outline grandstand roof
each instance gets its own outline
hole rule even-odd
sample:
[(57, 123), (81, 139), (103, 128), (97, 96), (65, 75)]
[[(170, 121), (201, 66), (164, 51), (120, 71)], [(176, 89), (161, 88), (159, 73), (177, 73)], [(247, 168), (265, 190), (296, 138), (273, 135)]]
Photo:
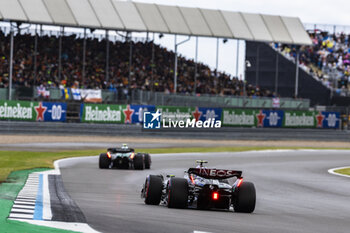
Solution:
[(75, 27), (84, 27), (114, 30), (148, 32), (152, 32), (199, 36), (241, 39), (254, 41), (275, 42), (279, 42), (293, 44), (311, 44), (311, 41), (302, 24), (299, 18), (246, 13), (183, 7), (120, 1), (116, 0), (0, 0), (0, 20), (18, 21), (23, 22)]

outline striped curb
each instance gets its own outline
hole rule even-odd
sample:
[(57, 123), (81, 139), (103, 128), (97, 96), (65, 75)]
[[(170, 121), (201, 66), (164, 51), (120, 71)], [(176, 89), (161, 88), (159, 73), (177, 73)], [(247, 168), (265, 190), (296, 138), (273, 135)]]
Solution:
[[(32, 224), (79, 232), (94, 233), (99, 233), (88, 225), (83, 214), (75, 203), (64, 190), (58, 163), (64, 161), (69, 162), (71, 158), (59, 160), (54, 162), (55, 169), (41, 172), (36, 172), (30, 173), (23, 187), (18, 194), (10, 211), (8, 219), (25, 222)], [(65, 202), (60, 202), (60, 198), (64, 198)]]

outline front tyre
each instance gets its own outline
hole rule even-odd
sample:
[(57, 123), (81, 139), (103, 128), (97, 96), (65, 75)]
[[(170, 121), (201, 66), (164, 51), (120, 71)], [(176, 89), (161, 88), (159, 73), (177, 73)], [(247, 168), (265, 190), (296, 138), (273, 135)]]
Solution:
[(99, 168), (101, 169), (105, 169), (109, 168), (109, 167), (111, 163), (111, 159), (109, 158), (108, 157), (106, 153), (102, 153), (101, 155), (100, 153), (99, 160)]
[(187, 208), (188, 202), (188, 184), (187, 180), (183, 178), (171, 177), (168, 184), (168, 208)]
[(161, 198), (163, 186), (163, 182), (161, 177), (159, 176), (153, 175), (149, 175), (146, 179), (144, 189), (145, 204), (152, 205), (159, 205)]
[(236, 212), (247, 213), (251, 213), (254, 211), (256, 202), (256, 192), (254, 184), (250, 182), (243, 182), (238, 189), (236, 194), (235, 192), (234, 205), (234, 211)]

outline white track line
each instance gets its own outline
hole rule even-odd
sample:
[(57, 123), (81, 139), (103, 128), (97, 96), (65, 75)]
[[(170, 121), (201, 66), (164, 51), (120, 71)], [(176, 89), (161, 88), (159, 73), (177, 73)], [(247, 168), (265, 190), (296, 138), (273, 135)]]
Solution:
[(43, 181), (43, 214), (42, 216), (43, 220), (51, 220), (52, 218), (51, 204), (50, 199), (49, 187), (48, 174), (44, 174)]
[(332, 168), (328, 170), (328, 173), (335, 175), (342, 176), (342, 177), (346, 177), (350, 178), (350, 175), (341, 174), (334, 171), (336, 170), (348, 168), (350, 168), (350, 166), (346, 166), (348, 167), (342, 167)]

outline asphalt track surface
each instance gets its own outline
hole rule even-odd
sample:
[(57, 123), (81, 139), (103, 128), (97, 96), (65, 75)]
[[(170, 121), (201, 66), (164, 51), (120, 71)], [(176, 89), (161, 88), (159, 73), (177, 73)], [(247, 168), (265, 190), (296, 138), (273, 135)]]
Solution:
[[(349, 232), (350, 226), (350, 182), (348, 178), (331, 175), (327, 172), (328, 168), (350, 165), (350, 151), (307, 151), (247, 152), (235, 153), (173, 154), (153, 155), (153, 162), (151, 170), (138, 171), (130, 170), (98, 170), (97, 157), (83, 158), (76, 159), (60, 164), (65, 189), (82, 210), (90, 226), (101, 232), (191, 232), (195, 231), (216, 232), (238, 232), (242, 233), (261, 232), (271, 233), (290, 232)], [(257, 203), (255, 212), (251, 214), (236, 213), (225, 211), (207, 211), (188, 209), (169, 209), (163, 206), (153, 206), (145, 205), (140, 197), (140, 190), (147, 174), (174, 174), (181, 177), (185, 169), (194, 165), (196, 159), (208, 159), (210, 167), (233, 169), (243, 169), (244, 180), (254, 182), (257, 192)]]

